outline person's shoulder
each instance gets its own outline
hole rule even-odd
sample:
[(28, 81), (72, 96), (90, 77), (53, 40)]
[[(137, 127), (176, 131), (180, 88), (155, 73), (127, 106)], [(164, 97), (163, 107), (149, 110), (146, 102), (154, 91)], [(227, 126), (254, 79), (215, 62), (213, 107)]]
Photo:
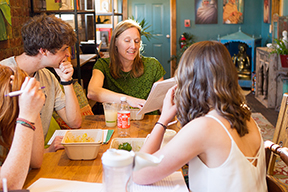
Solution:
[[(194, 139), (199, 141), (205, 139), (203, 140), (207, 140), (211, 141), (215, 138), (215, 134), (219, 134), (218, 133), (217, 131), (220, 129), (215, 129), (216, 123), (216, 121), (211, 118), (209, 118), (205, 116), (201, 116), (201, 117), (196, 118), (187, 123), (186, 125), (181, 128), (181, 132), (184, 137), (185, 134), (185, 138), (187, 135), (191, 140), (191, 136), (192, 134)], [(193, 136), (197, 135), (196, 136), (196, 137)]]
[(43, 81), (43, 77), (44, 78), (51, 82), (54, 81), (58, 82), (56, 81), (58, 81), (54, 74), (49, 70), (46, 68), (42, 68), (44, 69), (41, 69), (36, 72)]
[(149, 65), (154, 64), (152, 65), (156, 64), (160, 64), (160, 62), (154, 57), (149, 57), (141, 56), (141, 60), (143, 61), (144, 65)]
[(97, 62), (104, 63), (109, 65), (110, 61), (110, 58), (99, 58), (97, 61)]
[(103, 70), (107, 70), (109, 69), (110, 59), (111, 58), (99, 58), (94, 65), (93, 69), (98, 69), (102, 71), (103, 73)]
[(94, 66), (95, 67), (100, 66), (104, 66), (109, 67), (110, 62), (110, 58), (99, 58), (96, 62)]
[(141, 60), (144, 61), (154, 61), (152, 60), (158, 61), (155, 57), (151, 57), (143, 56), (141, 54)]
[(192, 129), (197, 130), (199, 130), (200, 131), (209, 133), (211, 131), (211, 127), (213, 130), (213, 128), (216, 124), (216, 121), (213, 119), (209, 117), (205, 116), (200, 116), (202, 117), (198, 117), (194, 119), (187, 123), (184, 127), (194, 128)]
[(49, 70), (47, 68), (43, 68), (37, 71), (37, 72), (41, 74), (49, 75), (49, 76), (54, 74)]

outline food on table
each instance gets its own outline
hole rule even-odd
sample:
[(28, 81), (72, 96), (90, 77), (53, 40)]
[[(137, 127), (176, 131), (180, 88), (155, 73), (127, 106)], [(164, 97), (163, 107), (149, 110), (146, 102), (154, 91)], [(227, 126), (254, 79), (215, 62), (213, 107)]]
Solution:
[(76, 137), (69, 131), (67, 131), (66, 135), (67, 133), (67, 135), (64, 141), (66, 143), (70, 143), (85, 142), (95, 142), (95, 140), (93, 138), (89, 137), (88, 137), (87, 133), (83, 133), (81, 137), (80, 135)]
[(118, 146), (118, 149), (123, 149), (124, 150), (131, 151), (132, 149), (132, 147), (130, 143), (126, 142), (123, 143)]

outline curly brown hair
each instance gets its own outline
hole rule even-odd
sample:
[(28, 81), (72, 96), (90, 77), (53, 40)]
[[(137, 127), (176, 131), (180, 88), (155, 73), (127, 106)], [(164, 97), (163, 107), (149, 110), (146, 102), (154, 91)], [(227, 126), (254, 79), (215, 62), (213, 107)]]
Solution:
[[(113, 31), (111, 38), (109, 50), (110, 59), (110, 63), (109, 68), (110, 66), (110, 72), (113, 77), (113, 78), (117, 79), (121, 77), (120, 71), (122, 66), (120, 65), (121, 63), (119, 58), (119, 54), (116, 45), (116, 39), (125, 31), (130, 28), (136, 28), (139, 32), (140, 35), (142, 29), (141, 27), (136, 21), (128, 19), (130, 20), (125, 20), (117, 24), (117, 25)], [(138, 51), (138, 53), (134, 60), (131, 73), (132, 77), (136, 78), (141, 76), (144, 72), (144, 65), (140, 57), (140, 53)]]
[(34, 56), (38, 54), (40, 48), (46, 49), (54, 54), (64, 45), (74, 46), (77, 39), (74, 31), (72, 27), (67, 23), (61, 19), (54, 16), (55, 15), (40, 14), (42, 15), (37, 15), (33, 17), (23, 25), (21, 30), (22, 38), (24, 45), (24, 52), (30, 56)]
[(230, 54), (224, 45), (216, 41), (201, 41), (203, 42), (194, 43), (186, 50), (181, 58), (176, 74), (176, 79), (178, 86), (175, 95), (177, 110), (177, 116), (182, 126), (194, 119), (205, 115), (212, 109), (214, 109), (222, 116), (229, 121), (231, 128), (235, 128), (241, 137), (248, 133), (247, 123), (245, 122), (250, 120), (251, 112), (245, 103), (245, 98), (241, 92), (241, 88), (238, 83), (238, 76), (236, 68), (232, 61)]

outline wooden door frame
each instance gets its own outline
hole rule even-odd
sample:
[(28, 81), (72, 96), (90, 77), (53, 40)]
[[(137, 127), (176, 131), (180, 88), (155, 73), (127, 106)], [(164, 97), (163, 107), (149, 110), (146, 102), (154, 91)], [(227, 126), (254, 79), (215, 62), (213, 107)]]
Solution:
[[(176, 55), (177, 44), (177, 40), (176, 17), (176, 0), (170, 0), (170, 39), (171, 37), (170, 44), (170, 58), (172, 55)], [(173, 77), (177, 66), (176, 65), (176, 60), (174, 60), (170, 62), (170, 76)]]
[[(176, 19), (176, 0), (170, 0), (170, 58), (172, 55), (176, 55), (177, 44), (177, 40)], [(123, 0), (123, 20), (127, 19), (128, 17), (128, 7), (127, 0)], [(170, 76), (173, 77), (176, 69), (176, 61), (174, 60), (170, 62)]]

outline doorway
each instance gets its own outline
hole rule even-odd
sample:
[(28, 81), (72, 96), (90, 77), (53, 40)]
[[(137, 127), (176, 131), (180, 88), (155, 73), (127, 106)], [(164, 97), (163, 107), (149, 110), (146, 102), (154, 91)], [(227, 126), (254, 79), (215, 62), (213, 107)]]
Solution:
[(161, 63), (166, 72), (164, 78), (166, 79), (171, 77), (170, 62), (168, 62), (170, 58), (170, 0), (128, 0), (128, 13), (129, 17), (133, 16), (137, 20), (140, 22), (144, 18), (149, 25), (147, 26), (152, 25), (146, 30), (152, 33), (153, 37), (149, 41), (145, 38), (146, 37), (142, 38), (144, 49), (143, 55), (145, 56), (154, 57)]

